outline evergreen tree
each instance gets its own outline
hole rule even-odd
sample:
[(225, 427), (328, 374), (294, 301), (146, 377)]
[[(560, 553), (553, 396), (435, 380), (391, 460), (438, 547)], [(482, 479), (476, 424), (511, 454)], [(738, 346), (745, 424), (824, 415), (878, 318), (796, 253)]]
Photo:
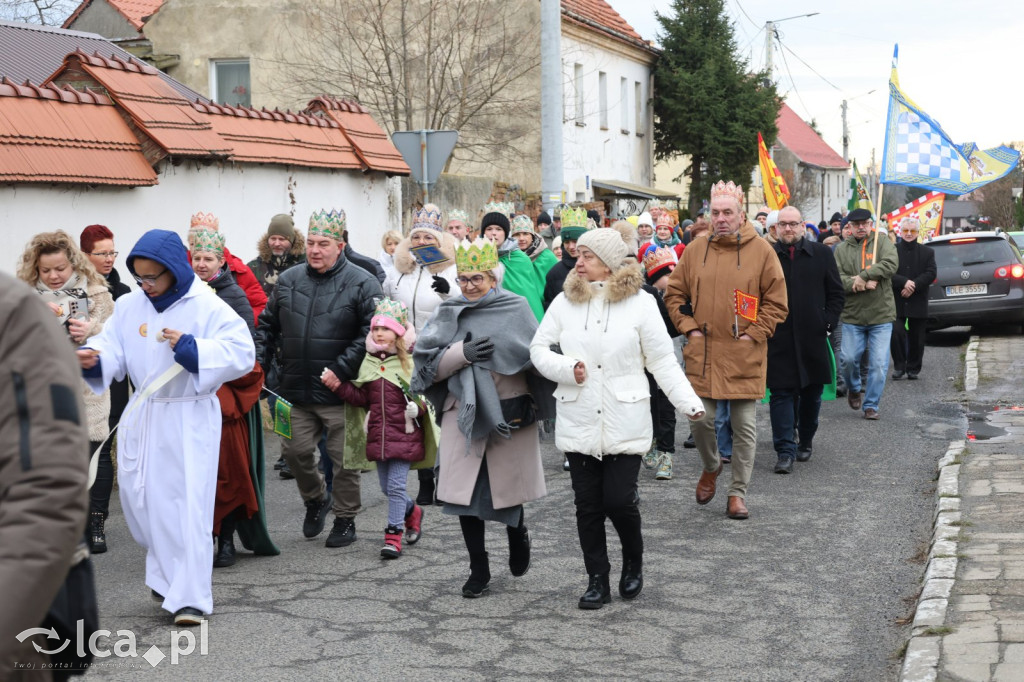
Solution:
[(690, 178), (689, 210), (693, 213), (708, 194), (710, 185), (719, 179), (736, 181), (746, 187), (758, 162), (757, 132), (761, 132), (769, 147), (777, 137), (776, 117), (782, 103), (766, 72), (749, 72), (747, 63), (738, 53), (733, 27), (726, 14), (723, 0), (674, 0), (669, 16), (658, 13), (662, 54), (654, 70), (655, 155), (660, 160), (689, 154), (691, 164), (686, 171)]

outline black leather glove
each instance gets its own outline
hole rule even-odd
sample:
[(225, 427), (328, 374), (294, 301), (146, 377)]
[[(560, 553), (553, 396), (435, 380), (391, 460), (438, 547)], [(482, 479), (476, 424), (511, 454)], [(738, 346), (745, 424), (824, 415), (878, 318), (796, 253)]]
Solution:
[(434, 275), (431, 287), (433, 290), (439, 294), (448, 294), (451, 287), (449, 281), (438, 275)]
[(464, 341), (463, 350), (464, 355), (470, 363), (474, 363), (488, 359), (493, 355), (494, 349), (494, 343), (486, 336), (479, 339), (472, 339), (471, 333), (467, 333), (466, 340)]

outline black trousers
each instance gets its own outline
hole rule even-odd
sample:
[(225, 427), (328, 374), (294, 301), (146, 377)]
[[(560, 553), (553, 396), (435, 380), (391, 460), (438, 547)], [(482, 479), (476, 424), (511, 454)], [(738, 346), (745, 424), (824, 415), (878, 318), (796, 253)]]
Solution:
[[(894, 372), (904, 371), (913, 374), (919, 374), (922, 368), (927, 318), (914, 318), (898, 317), (894, 323), (890, 344)], [(909, 325), (909, 331), (905, 328)]]
[(610, 520), (619, 537), (624, 559), (642, 561), (643, 543), (637, 479), (642, 457), (635, 455), (607, 455), (600, 459), (568, 451), (571, 478), (574, 491), (578, 532), (586, 570), (589, 575), (606, 575), (610, 572), (604, 520)]
[(653, 429), (657, 450), (660, 452), (675, 453), (676, 412), (674, 407), (662, 390), (658, 386), (652, 375), (646, 372), (650, 387), (650, 404)]
[[(111, 454), (114, 437), (110, 436), (103, 445), (98, 458), (97, 477), (90, 491), (90, 512), (101, 512), (105, 518), (108, 514), (109, 502), (113, 486), (114, 472)], [(110, 386), (110, 414), (108, 420), (108, 428), (113, 429), (119, 422), (129, 399), (129, 381), (125, 379), (121, 381), (112, 382)], [(90, 443), (89, 456), (94, 452), (99, 443)]]

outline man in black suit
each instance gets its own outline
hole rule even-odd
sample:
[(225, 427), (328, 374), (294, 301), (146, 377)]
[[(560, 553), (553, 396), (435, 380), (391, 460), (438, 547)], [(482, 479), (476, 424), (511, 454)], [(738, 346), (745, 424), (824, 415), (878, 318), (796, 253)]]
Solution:
[(794, 460), (804, 462), (811, 458), (813, 438), (817, 429), (823, 386), (832, 383), (834, 375), (829, 356), (829, 332), (837, 327), (844, 306), (845, 296), (837, 265), (830, 248), (806, 237), (802, 216), (797, 208), (788, 206), (779, 211), (776, 227), (778, 241), (773, 244), (784, 273), (788, 295), (789, 313), (785, 321), (778, 325), (773, 336), (768, 339), (767, 366), (767, 386), (770, 391), (770, 416), (774, 445), (778, 458), (774, 471), (781, 474), (791, 473)]
[(892, 378), (897, 381), (905, 377), (911, 380), (917, 379), (922, 367), (927, 316), (929, 289), (937, 274), (934, 252), (932, 248), (919, 243), (920, 221), (915, 218), (906, 218), (901, 222), (900, 229), (901, 239), (897, 246), (899, 266), (892, 279), (897, 315), (890, 342), (894, 370)]

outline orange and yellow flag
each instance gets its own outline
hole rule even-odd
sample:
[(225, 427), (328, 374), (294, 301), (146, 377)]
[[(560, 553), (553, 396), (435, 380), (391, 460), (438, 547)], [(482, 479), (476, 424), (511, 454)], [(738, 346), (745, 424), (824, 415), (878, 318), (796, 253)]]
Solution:
[(771, 158), (760, 131), (758, 135), (759, 157), (759, 164), (764, 192), (767, 205), (773, 210), (778, 210), (787, 205), (790, 194), (784, 178)]
[(734, 290), (735, 300), (735, 315), (756, 323), (759, 301), (758, 297), (737, 289)]

